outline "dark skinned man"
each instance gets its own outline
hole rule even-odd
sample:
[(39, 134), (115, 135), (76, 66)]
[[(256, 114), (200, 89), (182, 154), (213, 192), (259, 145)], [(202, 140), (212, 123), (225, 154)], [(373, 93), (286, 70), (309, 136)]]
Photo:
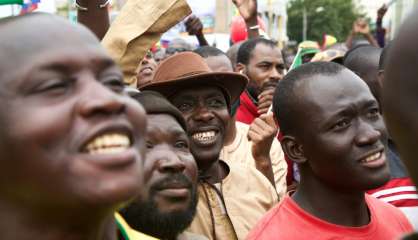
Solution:
[(247, 239), (276, 239), (278, 235), (283, 239), (395, 239), (413, 230), (411, 225), (401, 211), (391, 205), (365, 194), (367, 190), (383, 185), (390, 178), (385, 149), (387, 144), (387, 135), (383, 120), (379, 111), (379, 105), (362, 79), (346, 68), (336, 63), (323, 62), (306, 63), (288, 73), (278, 85), (273, 99), (273, 109), (275, 116), (280, 122), (283, 135), (282, 145), (287, 156), (299, 166), (301, 180), (298, 188), (265, 216), (251, 233)]
[(226, 132), (226, 127), (231, 118), (230, 111), (230, 103), (236, 101), (246, 85), (248, 79), (241, 74), (225, 72), (212, 72), (203, 59), (197, 54), (190, 52), (177, 54), (163, 61), (157, 69), (153, 83), (144, 86), (141, 90), (155, 90), (167, 97), (182, 113), (187, 125), (191, 151), (197, 163), (199, 172), (199, 181), (198, 192), (199, 200), (196, 215), (188, 231), (206, 236), (210, 239), (243, 239), (247, 234), (249, 230), (261, 216), (277, 202), (277, 196), (274, 189), (267, 179), (256, 169), (233, 164), (229, 164), (219, 159), (219, 154), (223, 146)]
[(156, 92), (145, 91), (133, 96), (146, 110), (148, 122), (146, 140), (147, 149), (144, 164), (144, 190), (147, 194), (136, 199), (127, 207), (120, 212), (131, 227), (137, 230), (160, 239), (174, 240), (205, 239), (205, 237), (185, 232), (184, 231), (191, 223), (196, 212), (197, 200), (197, 165), (190, 151), (186, 125), (183, 117), (179, 111), (162, 96)]
[(255, 38), (245, 42), (240, 46), (237, 57), (237, 70), (248, 77), (250, 80), (246, 90), (240, 97), (240, 106), (237, 111), (236, 120), (250, 125), (257, 117), (268, 112), (268, 110), (271, 105), (275, 87), (279, 81), (283, 76), (285, 70), (285, 66), (281, 51), (273, 41), (261, 38)]
[[(417, 30), (418, 19), (417, 11), (414, 11), (401, 27), (398, 35), (391, 44), (387, 61), (384, 65), (384, 78), (382, 82), (383, 88), (383, 98), (384, 116), (389, 130), (397, 145), (400, 154), (416, 186), (418, 183), (418, 163), (417, 159), (418, 155), (417, 147), (418, 131), (417, 98), (417, 91), (418, 87), (416, 79), (417, 73), (417, 63), (418, 49), (416, 45), (418, 31)], [(418, 239), (416, 235), (414, 239)]]
[[(113, 215), (115, 210), (137, 194), (142, 184), (142, 160), (145, 147), (143, 136), (145, 132), (146, 122), (144, 109), (133, 100), (122, 94), (124, 86), (122, 74), (116, 65), (101, 47), (96, 37), (85, 28), (71, 23), (59, 17), (45, 14), (31, 14), (21, 17), (8, 18), (0, 20), (0, 49), (2, 53), (0, 85), (1, 111), (0, 121), (2, 128), (0, 132), (1, 165), (0, 208), (2, 212), (0, 219), (1, 239), (8, 240), (42, 239), (47, 240), (77, 239), (84, 240), (104, 240), (129, 239), (126, 233), (130, 233), (130, 229), (121, 229), (122, 236), (117, 236), (117, 226), (123, 226), (122, 218), (116, 225)], [(30, 26), (34, 21), (37, 25), (36, 29)], [(151, 238), (136, 235), (145, 239)]]
[[(224, 143), (224, 147), (220, 154), (220, 158), (230, 163), (239, 163), (257, 168), (264, 175), (273, 183), (280, 198), (284, 197), (286, 190), (286, 181), (287, 165), (284, 158), (284, 155), (279, 142), (275, 137), (277, 134), (277, 128), (274, 121), (273, 116), (263, 115), (256, 119), (250, 126), (240, 122), (236, 122), (235, 118), (234, 109), (232, 109), (231, 120), (228, 124), (227, 133)], [(233, 72), (231, 62), (224, 52), (218, 49), (210, 46), (204, 46), (193, 51), (203, 57), (206, 62), (212, 71), (223, 72)]]

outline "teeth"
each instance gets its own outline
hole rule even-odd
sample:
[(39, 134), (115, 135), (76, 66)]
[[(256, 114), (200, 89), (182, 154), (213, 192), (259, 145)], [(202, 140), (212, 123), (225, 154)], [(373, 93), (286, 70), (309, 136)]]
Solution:
[(363, 162), (369, 162), (374, 161), (380, 158), (382, 153), (383, 152), (380, 152), (376, 153), (370, 156), (363, 160)]
[(111, 134), (105, 134), (97, 137), (88, 143), (85, 149), (87, 153), (92, 154), (114, 154), (122, 152), (129, 148), (131, 144), (129, 137), (123, 134), (115, 133)]
[(216, 132), (214, 131), (209, 131), (205, 132), (202, 132), (196, 133), (192, 135), (193, 139), (194, 139), (198, 141), (204, 142), (213, 140), (215, 138)]

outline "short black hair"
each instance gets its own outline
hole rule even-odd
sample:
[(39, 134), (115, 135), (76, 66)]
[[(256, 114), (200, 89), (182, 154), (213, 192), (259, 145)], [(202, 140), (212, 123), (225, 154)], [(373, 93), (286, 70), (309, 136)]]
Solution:
[(378, 70), (384, 70), (384, 67), (388, 57), (388, 54), (390, 50), (391, 46), (391, 42), (390, 42), (386, 44), (381, 53), (379, 61), (379, 66)]
[(295, 120), (298, 116), (294, 115), (298, 113), (295, 109), (296, 102), (303, 97), (299, 93), (295, 92), (297, 86), (301, 86), (304, 82), (308, 81), (313, 77), (318, 75), (327, 76), (332, 76), (336, 75), (346, 68), (339, 64), (332, 62), (313, 62), (304, 64), (299, 67), (292, 70), (280, 80), (275, 90), (273, 101), (273, 113), (280, 126), (280, 130), (284, 135), (292, 133), (299, 127), (294, 125)]
[(269, 46), (273, 48), (277, 47), (277, 45), (274, 41), (263, 38), (256, 38), (245, 41), (241, 46), (240, 46), (238, 51), (237, 58), (237, 63), (241, 63), (245, 65), (249, 63), (253, 50), (255, 49), (258, 44), (263, 44)]
[(203, 58), (205, 58), (217, 56), (226, 56), (226, 54), (222, 51), (219, 49), (215, 47), (209, 46), (203, 46), (194, 50), (193, 52), (199, 55)]

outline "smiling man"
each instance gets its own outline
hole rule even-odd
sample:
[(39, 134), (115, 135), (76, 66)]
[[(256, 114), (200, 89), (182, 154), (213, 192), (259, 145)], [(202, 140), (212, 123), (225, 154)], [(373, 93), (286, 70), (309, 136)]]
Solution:
[(386, 160), (387, 133), (379, 109), (379, 105), (364, 81), (343, 66), (335, 63), (319, 62), (305, 64), (289, 73), (278, 85), (274, 96), (273, 105), (275, 116), (280, 121), (283, 134), (282, 147), (291, 160), (297, 163), (300, 170), (301, 179), (299, 187), (293, 194), (289, 195), (263, 218), (247, 239), (279, 239), (395, 239), (408, 232), (412, 231), (412, 227), (401, 211), (390, 205), (365, 194), (365, 191), (381, 186), (389, 180), (389, 169)]
[(198, 173), (196, 163), (190, 151), (186, 124), (183, 117), (180, 112), (161, 95), (155, 92), (149, 91), (145, 91), (133, 96), (145, 109), (147, 113), (148, 124), (147, 129), (147, 150), (144, 167), (144, 181), (145, 185), (144, 189), (148, 194), (144, 197), (139, 197), (127, 207), (120, 212), (129, 224), (135, 229), (149, 235), (157, 237), (160, 239), (172, 240), (207, 239), (202, 236), (198, 236), (184, 231), (192, 221), (196, 211), (197, 201), (197, 177)]
[[(118, 240), (113, 213), (120, 205), (134, 197), (142, 186), (142, 160), (145, 146), (143, 137), (146, 125), (145, 113), (142, 107), (133, 100), (122, 94), (124, 86), (122, 73), (103, 49), (95, 36), (85, 28), (71, 23), (59, 17), (45, 14), (31, 14), (21, 17), (13, 17), (0, 20), (1, 50), (0, 74), (0, 122), (2, 127), (0, 131), (1, 171), (0, 178), (0, 225), (1, 239), (8, 240), (43, 239), (47, 240), (72, 239)], [(33, 22), (37, 23), (37, 28), (30, 27)]]
[(267, 179), (258, 171), (252, 167), (229, 164), (219, 159), (220, 152), (223, 147), (226, 133), (226, 127), (231, 117), (230, 113), (231, 103), (237, 100), (247, 84), (247, 78), (240, 74), (225, 72), (212, 72), (203, 59), (197, 54), (190, 52), (177, 54), (163, 61), (157, 69), (153, 82), (142, 89), (154, 90), (163, 94), (179, 109), (186, 121), (190, 143), (190, 149), (198, 165), (199, 175), (198, 196), (199, 200), (196, 215), (188, 231), (206, 236), (210, 239), (243, 239), (261, 216), (277, 202), (277, 196), (274, 189)]

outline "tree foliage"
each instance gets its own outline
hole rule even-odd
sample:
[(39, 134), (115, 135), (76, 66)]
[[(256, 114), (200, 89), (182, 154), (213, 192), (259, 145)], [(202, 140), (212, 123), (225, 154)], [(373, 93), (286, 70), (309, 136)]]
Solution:
[(324, 33), (335, 36), (340, 42), (345, 40), (352, 27), (353, 22), (362, 15), (351, 0), (290, 0), (288, 8), (288, 33), (290, 40), (295, 40), (301, 43), (303, 36), (303, 9), (306, 8), (307, 18), (307, 40), (312, 40), (321, 42)]

